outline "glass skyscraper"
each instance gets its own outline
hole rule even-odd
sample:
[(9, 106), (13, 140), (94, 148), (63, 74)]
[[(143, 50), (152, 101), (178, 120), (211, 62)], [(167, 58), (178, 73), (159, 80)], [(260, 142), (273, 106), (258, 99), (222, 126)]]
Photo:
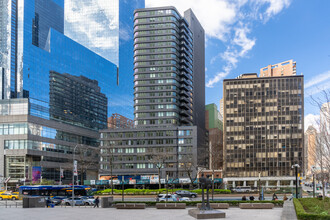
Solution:
[(65, 25), (64, 34), (94, 52), (117, 65), (118, 67), (118, 75), (117, 82), (122, 91), (110, 100), (110, 107), (111, 113), (119, 113), (127, 117), (133, 117), (133, 28), (133, 13), (135, 9), (145, 7), (145, 0), (65, 0)]
[[(84, 157), (78, 151), (82, 146), (97, 147), (98, 130), (106, 127), (108, 112), (128, 113), (118, 105), (112, 105), (117, 96), (125, 96), (128, 90), (118, 84), (117, 61), (111, 61), (108, 57), (65, 35), (65, 0), (2, 0), (0, 5), (0, 125), (4, 129), (0, 136), (0, 174), (4, 176), (11, 176), (14, 184), (23, 179), (31, 181), (33, 170), (40, 169), (44, 179), (59, 180), (59, 166), (66, 171), (65, 178), (67, 182), (71, 181), (73, 148), (79, 144), (77, 151), (78, 166), (83, 163)], [(126, 48), (132, 55), (127, 55), (127, 61), (132, 66), (124, 65), (132, 71), (125, 71), (133, 79), (133, 33), (130, 40), (131, 48)], [(92, 178), (98, 174), (95, 166), (79, 173), (79, 179)], [(18, 160), (24, 165), (19, 172), (12, 168)], [(102, 22), (98, 24), (112, 30), (108, 23)], [(133, 97), (133, 80), (131, 80), (131, 92)], [(108, 11), (104, 5), (99, 6), (104, 9), (98, 11)], [(33, 131), (33, 127), (39, 127), (38, 133)], [(120, 28), (114, 31), (119, 37)], [(118, 36), (117, 51), (121, 41)], [(97, 158), (93, 156), (92, 160), (98, 164)], [(94, 31), (99, 26), (93, 24)], [(133, 32), (133, 20), (130, 27)], [(97, 32), (98, 36), (106, 32)], [(95, 41), (96, 46), (102, 48), (99, 44)], [(133, 105), (130, 110), (133, 116)], [(97, 20), (103, 20), (102, 15)], [(107, 53), (115, 53), (111, 51)], [(120, 52), (116, 56), (120, 56)]]

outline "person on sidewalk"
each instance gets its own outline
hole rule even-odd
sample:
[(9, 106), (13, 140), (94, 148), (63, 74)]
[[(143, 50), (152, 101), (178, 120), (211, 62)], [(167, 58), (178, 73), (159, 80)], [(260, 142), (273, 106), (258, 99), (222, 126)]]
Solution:
[(245, 194), (244, 196), (243, 194), (242, 201), (246, 201), (247, 200)]
[(250, 201), (254, 201), (254, 199), (255, 199), (253, 195), (250, 196)]
[(274, 193), (272, 197), (273, 202), (274, 201), (279, 199), (278, 198), (276, 194)]
[(97, 197), (94, 201), (94, 209), (95, 207), (99, 208), (99, 197)]

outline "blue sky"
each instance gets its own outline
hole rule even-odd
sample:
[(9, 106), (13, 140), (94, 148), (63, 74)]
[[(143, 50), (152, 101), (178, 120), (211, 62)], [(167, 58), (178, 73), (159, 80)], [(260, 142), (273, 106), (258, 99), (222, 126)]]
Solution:
[(322, 89), (330, 89), (330, 0), (256, 0), (250, 1), (242, 0), (146, 0), (146, 7), (173, 5), (182, 13), (189, 8), (192, 9), (204, 27), (206, 35), (206, 104), (215, 103), (219, 106), (219, 101), (222, 97), (222, 79), (234, 78), (243, 73), (259, 72), (262, 67), (292, 59), (297, 62), (297, 74), (303, 74), (305, 82), (305, 128), (317, 118), (319, 111), (311, 102), (310, 96), (319, 97)]

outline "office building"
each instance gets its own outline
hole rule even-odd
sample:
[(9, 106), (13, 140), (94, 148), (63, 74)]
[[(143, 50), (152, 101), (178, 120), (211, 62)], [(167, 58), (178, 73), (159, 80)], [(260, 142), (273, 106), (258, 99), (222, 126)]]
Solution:
[(264, 77), (283, 76), (289, 76), (296, 75), (296, 62), (292, 60), (287, 60), (289, 61), (286, 61), (272, 65), (267, 65), (269, 66), (260, 69), (260, 77)]
[[(116, 169), (115, 163), (112, 171), (117, 175), (158, 174), (156, 167), (148, 164), (161, 160), (165, 165), (160, 174), (163, 179), (167, 173), (172, 178), (187, 177), (187, 169), (197, 174), (197, 167), (207, 167), (208, 163), (207, 146), (205, 135), (205, 124), (199, 126), (200, 121), (205, 122), (205, 119), (196, 119), (194, 114), (195, 104), (203, 101), (194, 99), (204, 99), (193, 94), (200, 92), (204, 94), (204, 84), (194, 88), (194, 77), (205, 77), (204, 58), (197, 54), (204, 54), (204, 43), (200, 41), (204, 38), (204, 32), (197, 19), (189, 9), (183, 18), (174, 7), (162, 7), (136, 10), (134, 16), (134, 117), (135, 129), (107, 130), (101, 131), (101, 158), (111, 158), (109, 152), (121, 153), (120, 158), (126, 157), (125, 162), (121, 161), (116, 162), (120, 168)], [(100, 175), (109, 175), (109, 162), (101, 161)], [(198, 50), (194, 50), (194, 41), (203, 45)], [(201, 65), (202, 69), (195, 68), (195, 65)], [(186, 21), (191, 21), (194, 16), (194, 22), (190, 24)], [(198, 36), (191, 31), (199, 31)], [(198, 117), (205, 117), (205, 115), (198, 115)], [(195, 107), (197, 112), (199, 107)], [(201, 112), (205, 112), (204, 108)]]
[(64, 27), (64, 34), (97, 54), (117, 65), (118, 69), (118, 75), (117, 82), (121, 89), (120, 91), (116, 91), (116, 95), (110, 103), (111, 113), (118, 113), (130, 118), (133, 114), (133, 61), (133, 17), (135, 8), (145, 8), (145, 0), (132, 0), (128, 1), (118, 0), (65, 0)]
[(216, 104), (212, 103), (213, 104), (206, 105), (205, 110), (206, 108), (205, 114), (206, 128), (208, 132), (209, 148), (209, 169), (212, 170), (218, 170), (222, 169), (223, 165), (223, 122), (221, 121), (219, 112), (217, 108)]
[(305, 134), (305, 169), (306, 169), (305, 173), (311, 175), (311, 171), (313, 166), (315, 167), (317, 166), (316, 161), (316, 151), (318, 134), (316, 129), (312, 126), (309, 126), (306, 131)]
[(112, 116), (108, 118), (108, 126), (106, 126), (110, 129), (125, 128), (133, 128), (134, 126), (134, 121), (131, 119), (125, 117), (119, 114), (115, 113), (111, 115)]
[(240, 185), (250, 185), (256, 187), (259, 174), (263, 185), (269, 186), (286, 185), (292, 185), (295, 178), (294, 171), (291, 166), (298, 163), (301, 167), (299, 172), (303, 174), (304, 168), (304, 139), (303, 135), (304, 121), (304, 95), (303, 76), (289, 76), (257, 77), (257, 74), (244, 74), (236, 79), (226, 79), (223, 84), (224, 104), (224, 172), (225, 180), (230, 185), (234, 187)]
[[(117, 66), (104, 58), (64, 35), (64, 0), (25, 0), (19, 1), (12, 0), (0, 2), (0, 20), (1, 26), (0, 45), (0, 68), (2, 73), (0, 79), (0, 87), (1, 125), (4, 129), (4, 133), (0, 137), (0, 175), (12, 177), (10, 184), (15, 184), (23, 179), (27, 182), (32, 181), (33, 173), (40, 173), (39, 178), (48, 179), (59, 181), (59, 167), (64, 168), (67, 173), (66, 178), (70, 179), (72, 165), (73, 148), (78, 144), (77, 152), (78, 167), (84, 164), (84, 160), (79, 158), (79, 152), (85, 147), (89, 146), (93, 149), (97, 149), (98, 130), (107, 127), (107, 112), (110, 112), (110, 97), (123, 90), (117, 84)], [(95, 166), (79, 174), (79, 179), (94, 178), (98, 174)], [(19, 161), (21, 169), (11, 169)], [(30, 126), (38, 128), (36, 132), (31, 130)], [(97, 157), (92, 157), (95, 163)]]

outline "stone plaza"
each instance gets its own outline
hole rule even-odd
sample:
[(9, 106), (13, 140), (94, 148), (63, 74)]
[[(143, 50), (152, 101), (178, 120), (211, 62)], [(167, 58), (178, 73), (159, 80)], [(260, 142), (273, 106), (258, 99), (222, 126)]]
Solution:
[[(17, 208), (4, 208), (0, 207), (0, 220), (6, 220), (10, 219), (21, 220), (37, 220), (42, 219), (53, 220), (81, 220), (85, 219), (94, 220), (100, 219), (123, 220), (129, 219), (130, 220), (172, 220), (176, 219), (185, 220), (193, 220), (194, 218), (188, 215), (188, 211), (190, 208), (179, 210), (180, 209), (165, 210), (161, 210), (154, 208), (149, 208), (142, 210), (120, 210), (113, 208), (104, 209), (100, 208), (84, 207), (76, 207), (72, 208), (70, 207), (40, 208), (33, 208), (29, 209)], [(229, 209), (223, 210), (226, 214), (226, 219), (235, 220), (233, 219), (256, 220), (280, 220), (282, 214), (283, 208), (263, 209), (253, 209), (247, 210), (234, 207), (230, 207)]]

